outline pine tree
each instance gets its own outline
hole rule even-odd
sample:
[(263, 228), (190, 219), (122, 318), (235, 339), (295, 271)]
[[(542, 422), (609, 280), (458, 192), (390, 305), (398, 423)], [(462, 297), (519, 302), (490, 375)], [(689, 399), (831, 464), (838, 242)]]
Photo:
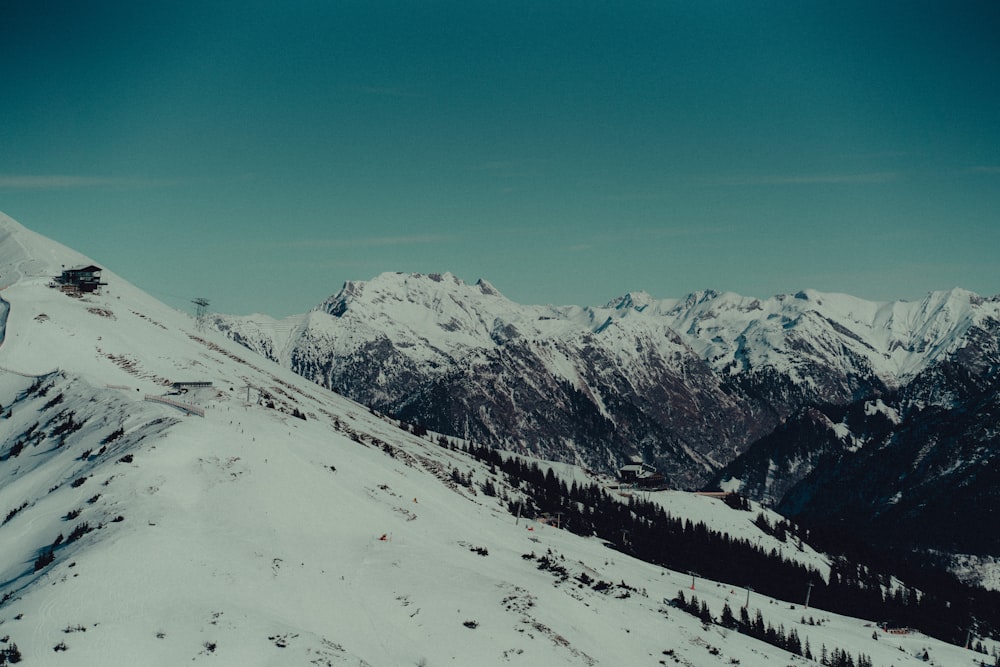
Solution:
[(737, 627), (737, 622), (728, 603), (725, 603), (722, 612), (720, 620), (720, 625), (731, 629)]
[(797, 655), (803, 655), (801, 641), (796, 630), (793, 627), (789, 632), (786, 639), (786, 650)]
[(710, 610), (706, 602), (702, 601), (700, 605), (699, 612), (699, 618), (705, 623), (712, 623), (713, 621)]
[(768, 643), (775, 646), (781, 647), (784, 639), (778, 632), (771, 623), (768, 623), (764, 632), (764, 640)]
[(762, 612), (758, 609), (753, 622), (751, 631), (751, 635), (758, 638), (764, 638), (766, 633), (765, 622), (762, 615)]

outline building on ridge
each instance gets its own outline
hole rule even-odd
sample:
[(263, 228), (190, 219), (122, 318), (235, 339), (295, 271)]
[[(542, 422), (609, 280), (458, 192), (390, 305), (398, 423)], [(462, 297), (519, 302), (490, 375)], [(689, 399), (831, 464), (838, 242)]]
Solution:
[(628, 463), (619, 469), (619, 481), (624, 486), (632, 486), (645, 489), (662, 489), (667, 487), (665, 477), (652, 466), (644, 462), (640, 456), (631, 456)]
[(66, 269), (54, 280), (64, 293), (71, 294), (80, 294), (97, 292), (102, 285), (106, 287), (107, 283), (101, 281), (101, 268), (94, 265)]

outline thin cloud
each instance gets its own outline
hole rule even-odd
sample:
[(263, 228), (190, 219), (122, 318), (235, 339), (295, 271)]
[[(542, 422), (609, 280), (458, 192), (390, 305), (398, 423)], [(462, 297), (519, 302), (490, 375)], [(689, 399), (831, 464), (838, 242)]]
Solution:
[(968, 168), (959, 172), (962, 174), (973, 174), (1000, 175), (1000, 166), (981, 165)]
[(498, 159), (486, 160), (470, 166), (471, 171), (518, 172), (552, 164), (552, 160), (545, 158), (540, 158), (526, 157), (528, 158), (504, 159)]
[(426, 96), (424, 94), (402, 86), (365, 86), (360, 89), (363, 94), (380, 97), (399, 98), (421, 98)]
[(600, 233), (591, 235), (585, 240), (569, 248), (576, 250), (581, 250), (597, 245), (604, 247), (611, 243), (622, 242), (634, 243), (639, 242), (655, 241), (665, 239), (694, 239), (706, 237), (732, 234), (740, 231), (739, 227), (731, 225), (680, 225), (655, 228), (642, 228), (618, 230), (612, 233)]
[(750, 186), (793, 185), (807, 185), (870, 184), (876, 184), (897, 181), (901, 175), (897, 172), (871, 172), (856, 174), (827, 174), (805, 175), (772, 175), (722, 178), (707, 180), (704, 184), (713, 185)]
[(600, 198), (604, 201), (625, 202), (659, 201), (665, 198), (667, 194), (661, 193), (620, 193), (618, 194), (609, 194)]
[(669, 226), (661, 228), (646, 229), (641, 231), (648, 237), (669, 238), (692, 237), (699, 237), (713, 235), (725, 235), (735, 233), (741, 231), (741, 227), (734, 225), (691, 225), (689, 226)]
[(375, 237), (306, 239), (287, 242), (280, 245), (291, 248), (321, 248), (325, 249), (348, 248), (367, 248), (410, 245), (421, 245), (454, 241), (454, 237), (449, 235), (425, 234), (423, 235), (398, 235)]
[(109, 188), (131, 188), (168, 186), (169, 182), (130, 178), (89, 176), (56, 174), (54, 175), (0, 175), (0, 189), (17, 190), (44, 190), (67, 189)]
[(473, 167), (474, 170), (490, 171), (509, 170), (520, 166), (521, 162), (510, 160), (491, 160), (479, 164)]
[(911, 153), (904, 151), (875, 151), (877, 152), (859, 153), (850, 153), (844, 154), (840, 157), (855, 159), (872, 159), (899, 158), (908, 157)]

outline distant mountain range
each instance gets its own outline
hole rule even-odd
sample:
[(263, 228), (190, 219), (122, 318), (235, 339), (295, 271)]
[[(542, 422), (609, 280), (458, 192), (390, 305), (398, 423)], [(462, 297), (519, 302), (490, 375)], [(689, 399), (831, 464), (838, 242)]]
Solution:
[(366, 282), (351, 282), (307, 314), (287, 318), (211, 316), (211, 325), (235, 340), (313, 381), (394, 418), (512, 450), (611, 472), (630, 455), (641, 455), (679, 489), (721, 485), (772, 505), (800, 520), (835, 518), (864, 539), (930, 554), (938, 552), (1000, 555), (1000, 538), (976, 528), (1000, 509), (1000, 490), (996, 473), (1000, 297), (985, 298), (962, 289), (934, 292), (919, 301), (872, 302), (846, 295), (807, 291), (761, 299), (705, 290), (680, 299), (657, 299), (645, 293), (629, 293), (602, 307), (520, 305), (509, 300), (484, 280), (470, 285), (452, 275), (387, 273)]

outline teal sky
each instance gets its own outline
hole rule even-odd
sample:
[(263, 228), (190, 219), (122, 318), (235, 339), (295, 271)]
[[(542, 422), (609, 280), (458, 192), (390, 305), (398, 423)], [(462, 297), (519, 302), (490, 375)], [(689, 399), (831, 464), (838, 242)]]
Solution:
[(845, 1), (537, 2), (351, 1), (213, 2), (0, 0), (0, 210), (39, 232), (81, 251), (172, 305), (185, 309), (189, 298), (207, 296), (216, 312), (283, 315), (306, 311), (349, 280), (370, 278), (383, 271), (452, 272), (470, 283), (483, 276), (517, 302), (598, 305), (632, 289), (667, 298), (709, 288), (762, 297), (809, 288), (875, 299), (916, 299), (931, 290), (961, 286), (989, 296), (1000, 292), (1000, 2)]

